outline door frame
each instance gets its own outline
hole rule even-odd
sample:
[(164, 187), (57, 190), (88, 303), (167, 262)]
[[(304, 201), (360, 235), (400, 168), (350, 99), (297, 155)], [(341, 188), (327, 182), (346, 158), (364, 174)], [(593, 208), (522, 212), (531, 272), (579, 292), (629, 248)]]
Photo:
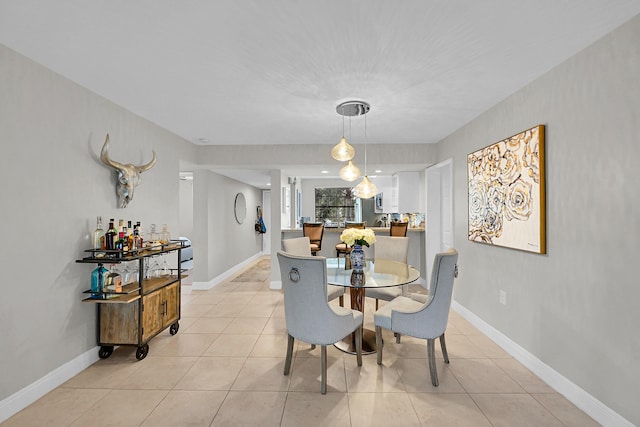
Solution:
[(446, 250), (454, 246), (453, 207), (453, 159), (448, 159), (425, 169), (425, 247), (426, 281), (429, 286), (433, 261), (435, 254)]
[[(265, 223), (270, 225), (268, 218), (272, 215), (271, 208), (271, 190), (262, 190), (262, 212)], [(268, 226), (266, 232), (262, 234), (262, 251), (263, 255), (271, 255), (271, 226)], [(268, 219), (264, 219), (266, 214)]]

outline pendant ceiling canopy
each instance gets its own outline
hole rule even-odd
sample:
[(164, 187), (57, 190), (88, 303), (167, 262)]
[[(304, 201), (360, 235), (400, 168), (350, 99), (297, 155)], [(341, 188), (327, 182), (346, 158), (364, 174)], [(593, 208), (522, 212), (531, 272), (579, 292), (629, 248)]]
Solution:
[(367, 175), (367, 149), (366, 126), (366, 115), (370, 110), (370, 104), (363, 101), (355, 100), (344, 102), (336, 106), (336, 111), (343, 116), (343, 136), (340, 142), (332, 150), (332, 156), (337, 160), (349, 162), (347, 166), (343, 167), (340, 172), (340, 177), (345, 180), (352, 181), (356, 180), (360, 175), (360, 170), (353, 164), (351, 160), (355, 155), (355, 151), (352, 146), (348, 144), (344, 135), (344, 117), (364, 116), (365, 123), (364, 130), (364, 143), (365, 151), (364, 155), (365, 171), (364, 178), (354, 189), (357, 197), (364, 198), (370, 198), (375, 196), (378, 191), (377, 187), (370, 181)]
[(354, 100), (352, 101), (347, 101), (340, 104), (336, 107), (336, 111), (341, 115), (350, 117), (362, 115), (367, 114), (370, 110), (370, 106), (367, 102)]

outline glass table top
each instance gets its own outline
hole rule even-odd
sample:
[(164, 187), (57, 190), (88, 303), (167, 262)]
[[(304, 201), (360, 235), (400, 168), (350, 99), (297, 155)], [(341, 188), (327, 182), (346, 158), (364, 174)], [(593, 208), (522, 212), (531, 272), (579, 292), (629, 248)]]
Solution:
[(405, 263), (382, 259), (366, 259), (364, 271), (365, 279), (363, 285), (351, 285), (351, 275), (353, 270), (349, 269), (345, 269), (345, 258), (339, 258), (327, 258), (327, 279), (329, 284), (349, 287), (360, 287), (369, 288), (398, 286), (408, 284), (417, 280), (420, 276), (420, 272), (413, 267)]

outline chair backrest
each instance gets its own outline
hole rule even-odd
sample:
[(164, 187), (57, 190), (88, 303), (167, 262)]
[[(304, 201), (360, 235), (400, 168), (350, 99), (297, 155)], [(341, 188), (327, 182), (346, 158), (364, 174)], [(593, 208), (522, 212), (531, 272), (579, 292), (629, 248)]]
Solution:
[(375, 258), (378, 258), (407, 263), (409, 243), (409, 238), (405, 237), (376, 236), (376, 241), (374, 245), (375, 251)]
[(283, 248), (285, 252), (296, 255), (307, 256), (311, 256), (310, 243), (309, 237), (301, 237), (297, 238), (294, 238), (282, 240)]
[(321, 250), (322, 241), (324, 229), (324, 223), (311, 223), (305, 222), (303, 225), (303, 236), (308, 237), (311, 243), (315, 243), (318, 247), (318, 251)]
[(392, 323), (394, 331), (424, 339), (434, 339), (443, 334), (446, 329), (452, 297), (453, 285), (457, 267), (458, 252), (452, 247), (448, 252), (435, 254), (430, 285), (429, 298), (419, 310), (413, 313), (392, 312)]
[(408, 222), (402, 222), (392, 221), (390, 224), (390, 236), (402, 237), (406, 237), (407, 230), (408, 226)]
[(335, 343), (341, 339), (350, 331), (349, 327), (353, 322), (353, 316), (339, 316), (329, 306), (327, 300), (327, 279), (326, 258), (319, 256), (299, 256), (280, 251), (277, 253), (284, 295), (285, 320), (288, 333), (295, 338), (311, 344), (327, 345)]
[(345, 228), (351, 228), (364, 229), (366, 226), (366, 222), (346, 222), (345, 224)]

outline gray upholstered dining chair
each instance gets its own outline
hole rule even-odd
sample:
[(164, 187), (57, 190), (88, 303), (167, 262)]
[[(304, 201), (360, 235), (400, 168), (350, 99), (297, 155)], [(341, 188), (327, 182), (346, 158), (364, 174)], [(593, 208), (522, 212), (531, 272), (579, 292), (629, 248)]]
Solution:
[[(375, 251), (375, 258), (378, 258), (407, 263), (409, 242), (409, 238), (405, 237), (376, 236)], [(367, 288), (365, 292), (366, 296), (372, 298), (376, 298), (376, 311), (378, 308), (379, 300), (390, 301), (399, 296), (407, 296), (408, 285), (382, 288)]]
[(457, 266), (458, 252), (453, 248), (446, 252), (435, 255), (431, 279), (429, 299), (422, 303), (410, 298), (401, 296), (396, 298), (374, 313), (374, 320), (376, 332), (377, 360), (379, 366), (382, 362), (383, 347), (382, 334), (382, 327), (398, 334), (403, 334), (427, 340), (427, 349), (431, 379), (433, 385), (438, 387), (438, 383), (435, 355), (435, 339), (439, 338), (442, 352), (445, 363), (449, 363), (445, 340), (445, 334), (451, 302), (454, 279), (457, 275)]
[[(284, 251), (291, 254), (305, 256), (312, 256), (310, 245), (310, 241), (308, 237), (301, 237), (297, 238), (285, 239), (282, 242)], [(344, 307), (344, 301), (345, 287), (334, 285), (327, 285), (327, 297), (329, 302), (339, 297), (339, 305)]]
[(298, 256), (279, 251), (277, 255), (279, 264), (284, 295), (285, 320), (288, 336), (288, 343), (284, 371), (284, 375), (289, 375), (293, 354), (294, 339), (298, 339), (313, 345), (321, 345), (321, 393), (326, 395), (327, 381), (327, 353), (326, 346), (336, 343), (351, 333), (356, 332), (356, 354), (358, 366), (362, 366), (362, 333), (363, 315), (360, 311), (328, 304), (327, 299), (327, 274), (326, 261), (324, 257), (306, 256)]

